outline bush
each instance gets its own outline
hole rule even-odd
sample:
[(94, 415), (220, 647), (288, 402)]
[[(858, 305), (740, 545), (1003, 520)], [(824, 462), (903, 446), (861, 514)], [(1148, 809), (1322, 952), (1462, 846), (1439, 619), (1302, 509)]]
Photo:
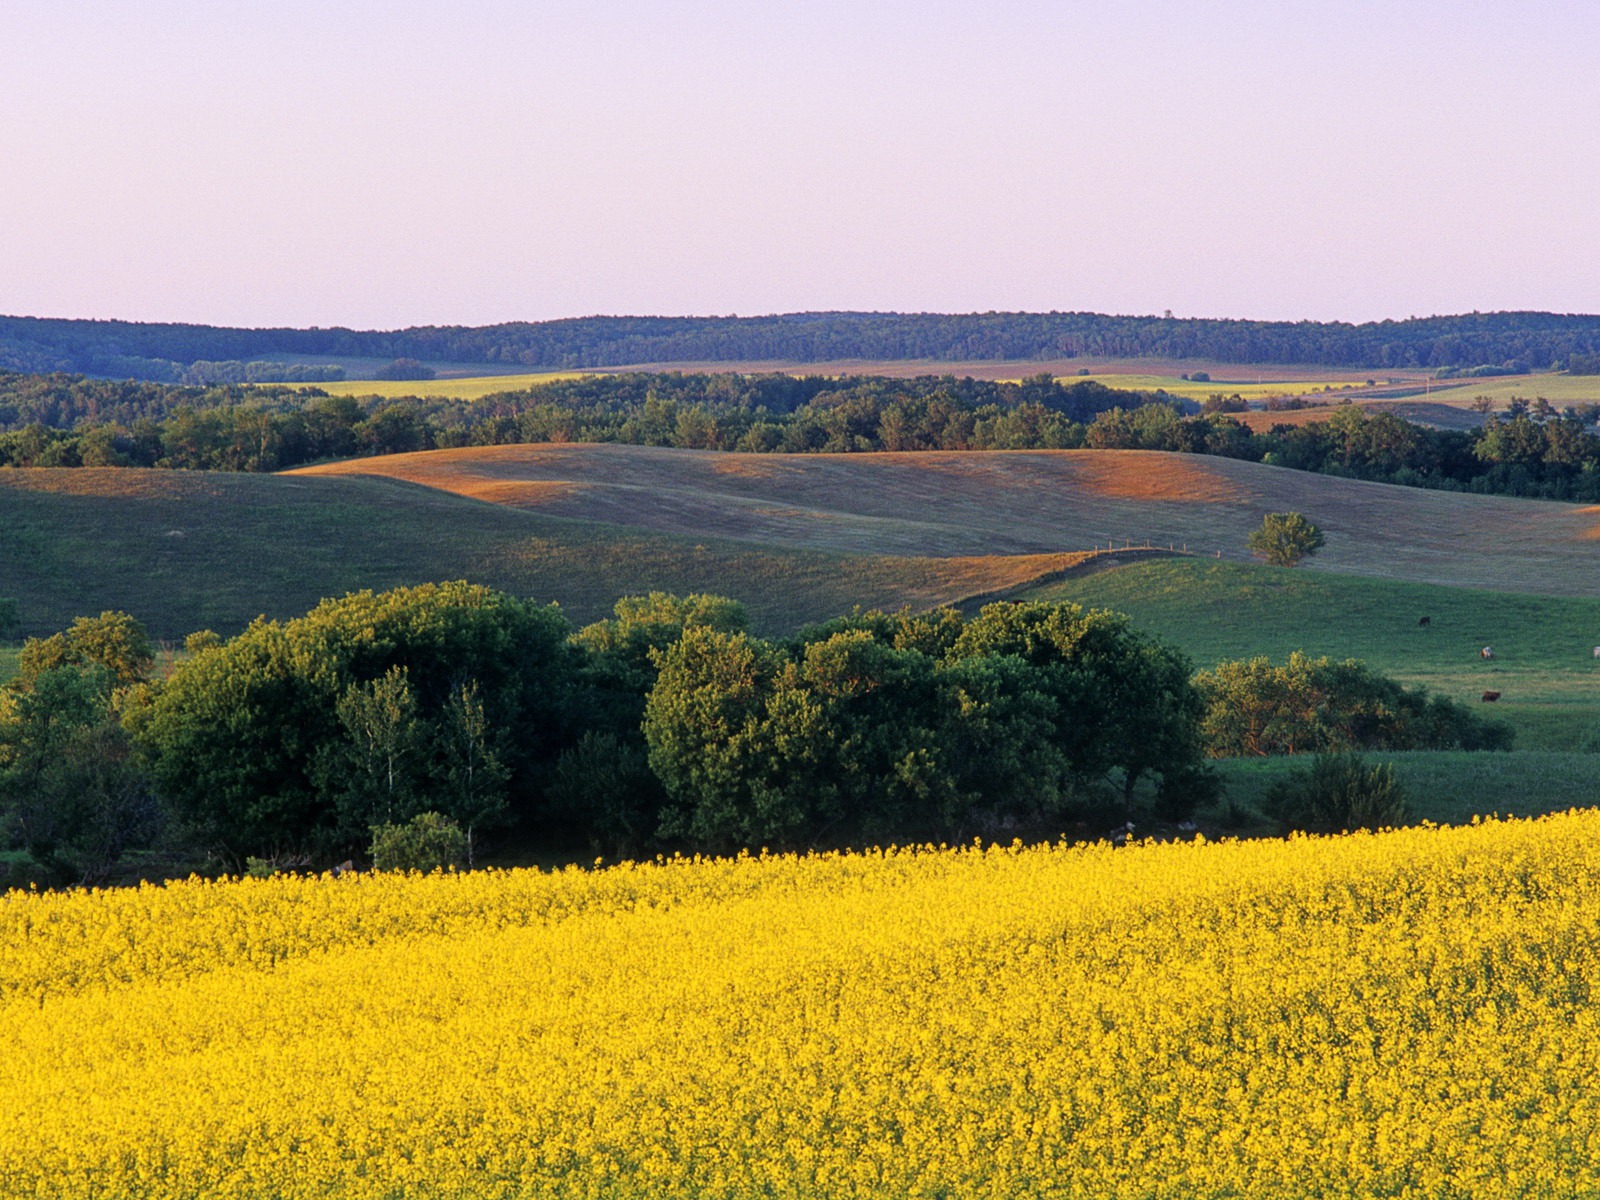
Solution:
[(1295, 651), (1279, 666), (1264, 656), (1247, 661), (1225, 661), (1193, 678), (1205, 704), (1201, 730), (1206, 755), (1214, 758), (1364, 750), (1418, 750), (1422, 749), (1511, 750), (1513, 739), (1511, 726), (1477, 717), (1466, 705), (1428, 694), (1425, 688), (1407, 688), (1357, 660), (1336, 661)]
[(387, 823), (371, 827), (372, 839), (369, 854), (375, 869), (382, 871), (427, 871), (458, 868), (466, 861), (468, 853), (467, 837), (457, 822), (436, 812), (424, 812), (401, 824)]
[(1274, 784), (1268, 794), (1268, 810), (1286, 829), (1313, 832), (1340, 832), (1396, 826), (1406, 818), (1405, 793), (1395, 778), (1391, 764), (1369, 765), (1358, 755), (1350, 753), (1318, 754), (1309, 770), (1291, 772), (1287, 780)]

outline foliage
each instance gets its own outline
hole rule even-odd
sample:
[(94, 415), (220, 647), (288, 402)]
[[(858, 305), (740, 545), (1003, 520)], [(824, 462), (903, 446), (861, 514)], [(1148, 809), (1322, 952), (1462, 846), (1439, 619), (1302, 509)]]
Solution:
[[(1064, 384), (1045, 374), (1015, 383), (933, 376), (909, 379), (637, 373), (559, 378), (466, 401), (399, 396), (354, 399), (266, 386), (193, 388), (0, 373), (0, 465), (55, 467), (128, 466), (268, 472), (331, 458), (442, 448), (550, 441), (588, 441), (766, 453), (1079, 448), (1142, 449), (1221, 455), (1306, 470), (1413, 486), (1600, 502), (1600, 406), (1588, 404), (1558, 410), (1546, 401), (1514, 399), (1505, 414), (1491, 417), (1480, 432), (1432, 429), (1355, 405), (1337, 406), (1324, 421), (1254, 432), (1224, 413), (1239, 406), (1216, 394), (1202, 412), (1166, 393), (1115, 389), (1090, 379)], [(1303, 407), (1306, 401), (1278, 399), (1268, 407)]]
[(1309, 769), (1293, 771), (1287, 779), (1274, 785), (1268, 796), (1268, 811), (1288, 830), (1319, 832), (1344, 832), (1397, 826), (1404, 821), (1408, 813), (1404, 790), (1395, 779), (1392, 765), (1368, 765), (1357, 753), (1318, 753)]
[(876, 837), (914, 829), (945, 836), (971, 825), (1052, 817), (1109, 783), (1130, 809), (1137, 784), (1198, 769), (1200, 701), (1189, 681), (1189, 662), (1110, 613), (1086, 613), (1074, 606), (993, 604), (968, 623), (949, 610), (923, 617), (864, 612), (807, 630), (785, 647), (744, 636), (692, 629), (663, 657), (660, 678), (646, 705), (644, 728), (652, 768), (672, 801), (662, 831), (696, 845), (793, 844), (832, 835)]
[(1600, 1052), (1588, 967), (1600, 952), (1600, 817), (1592, 812), (1463, 828), (1243, 843), (923, 850), (627, 864), (610, 870), (277, 878), (6, 898), (0, 912), (0, 1193), (18, 1196), (394, 1197), (647, 1196), (1013, 1197), (1074, 1196), (1545, 1196), (1600, 1192), (1600, 1170), (1582, 1135), (1600, 1122), (1592, 1071)]
[(104, 881), (127, 851), (147, 845), (160, 827), (161, 815), (143, 770), (136, 762), (122, 724), (115, 677), (105, 665), (68, 663), (38, 668), (0, 692), (0, 833), (15, 847), (24, 850), (57, 881), (94, 883)]
[(1253, 554), (1276, 566), (1296, 567), (1303, 559), (1316, 553), (1326, 542), (1321, 530), (1298, 512), (1267, 513), (1260, 527), (1248, 536), (1247, 545)]
[(421, 381), (434, 379), (436, 371), (414, 358), (402, 357), (394, 360), (374, 373), (374, 378), (380, 380), (409, 381)]
[(1363, 323), (1194, 319), (1071, 313), (920, 314), (825, 312), (748, 317), (594, 317), (476, 327), (425, 327), (379, 333), (344, 329), (239, 329), (204, 326), (14, 317), (0, 318), (0, 365), (27, 370), (73, 370), (120, 377), (173, 378), (188, 362), (276, 357), (348, 357), (513, 364), (535, 367), (615, 366), (643, 362), (1035, 359), (1089, 357), (1201, 358), (1224, 362), (1319, 364), (1371, 368), (1430, 368), (1520, 361), (1533, 369), (1600, 350), (1600, 317), (1532, 312), (1504, 312)]
[(284, 623), (259, 620), (241, 635), (178, 664), (136, 730), (164, 795), (180, 818), (233, 853), (304, 844), (347, 849), (377, 820), (408, 817), (431, 805), (466, 825), (530, 818), (535, 774), (559, 753), (569, 736), (564, 725), (574, 667), (565, 640), (569, 629), (558, 612), (464, 582), (363, 593), (324, 602), (306, 616)]
[(1053, 741), (1061, 748), (1079, 785), (1102, 778), (1116, 786), (1126, 807), (1132, 808), (1134, 790), (1141, 780), (1190, 770), (1199, 764), (1201, 699), (1189, 680), (1194, 667), (1181, 652), (1137, 630), (1120, 614), (1036, 601), (987, 605), (959, 634), (950, 657), (1015, 656), (1035, 671), (1034, 685), (1055, 705)]
[(1356, 660), (1335, 661), (1325, 656), (1315, 658), (1296, 651), (1280, 666), (1265, 657), (1223, 663), (1194, 677), (1205, 707), (1201, 727), (1206, 753), (1213, 757), (1286, 754), (1350, 750), (1423, 749), (1508, 750), (1513, 740), (1509, 727), (1479, 719), (1464, 706), (1443, 697), (1429, 697), (1425, 688), (1408, 689)]
[(384, 823), (371, 827), (370, 858), (375, 869), (381, 871), (432, 871), (440, 869), (458, 869), (468, 864), (469, 837), (457, 822), (436, 812), (425, 811), (402, 823)]
[(146, 680), (154, 660), (154, 652), (143, 626), (126, 612), (106, 611), (94, 618), (78, 617), (67, 630), (42, 639), (30, 639), (24, 644), (19, 660), (19, 682), (26, 687), (44, 672), (66, 666), (96, 666), (105, 668), (114, 686), (126, 686)]

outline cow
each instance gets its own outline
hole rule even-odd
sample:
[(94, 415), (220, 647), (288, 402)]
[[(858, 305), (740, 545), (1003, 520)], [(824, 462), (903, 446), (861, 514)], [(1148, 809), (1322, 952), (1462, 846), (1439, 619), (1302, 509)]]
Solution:
[(1418, 622), (1419, 627), (1429, 627), (1431, 624), (1431, 616), (1423, 615)]
[(1496, 702), (1500, 698), (1502, 693), (1498, 691), (1486, 691), (1482, 693), (1481, 702)]
[(1485, 646), (1480, 651), (1480, 658), (1485, 659), (1493, 659), (1494, 655), (1492, 646)]

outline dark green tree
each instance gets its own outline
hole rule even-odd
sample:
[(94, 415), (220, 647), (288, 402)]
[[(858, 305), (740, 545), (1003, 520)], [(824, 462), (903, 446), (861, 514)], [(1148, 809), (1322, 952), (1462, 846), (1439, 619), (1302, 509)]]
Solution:
[[(461, 582), (353, 594), (324, 602), (304, 617), (284, 623), (259, 621), (239, 636), (181, 662), (136, 725), (138, 740), (150, 758), (157, 782), (176, 815), (234, 855), (306, 846), (346, 852), (364, 842), (371, 800), (382, 795), (414, 811), (422, 799), (464, 822), (532, 819), (541, 776), (569, 740), (567, 714), (574, 704), (575, 653), (567, 644), (569, 628), (559, 611)], [(330, 767), (353, 756), (374, 768), (362, 777)], [(394, 791), (387, 784), (385, 737), (397, 747)], [(382, 730), (370, 738), (361, 732), (370, 717)], [(367, 785), (385, 779), (377, 793)]]
[(160, 827), (160, 813), (144, 773), (134, 758), (116, 706), (118, 696), (113, 675), (104, 665), (67, 665), (52, 666), (0, 692), (0, 825), (13, 845), (25, 850), (48, 873), (61, 882), (96, 883), (104, 880), (128, 851), (147, 845)]

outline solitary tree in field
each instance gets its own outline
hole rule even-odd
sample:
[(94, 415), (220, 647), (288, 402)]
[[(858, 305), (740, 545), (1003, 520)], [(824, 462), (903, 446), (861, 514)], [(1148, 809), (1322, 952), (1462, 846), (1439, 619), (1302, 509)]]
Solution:
[(1304, 558), (1317, 552), (1326, 543), (1322, 531), (1298, 512), (1266, 514), (1260, 527), (1248, 536), (1247, 545), (1252, 553), (1274, 565), (1289, 567), (1297, 566)]

